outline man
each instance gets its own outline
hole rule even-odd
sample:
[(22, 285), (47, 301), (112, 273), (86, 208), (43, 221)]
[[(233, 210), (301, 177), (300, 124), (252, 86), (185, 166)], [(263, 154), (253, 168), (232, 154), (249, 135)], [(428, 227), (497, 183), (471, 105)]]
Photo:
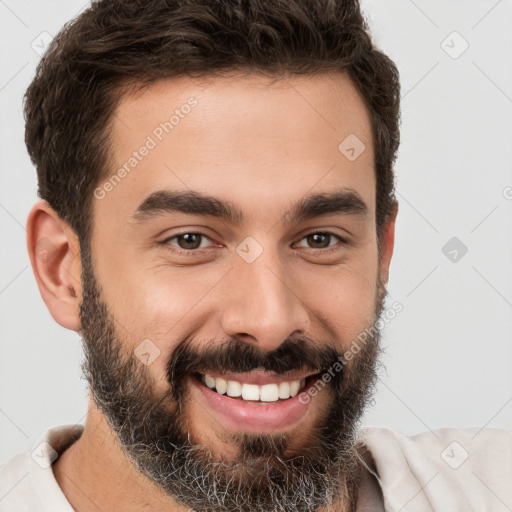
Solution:
[(399, 141), (399, 80), (395, 65), (373, 46), (357, 1), (138, 1), (104, 0), (95, 3), (61, 31), (43, 59), (26, 94), (26, 143), (38, 173), (40, 198), (29, 213), (26, 242), (41, 295), (56, 322), (80, 333), (84, 344), (84, 369), (91, 395), (85, 426), (59, 426), (46, 431), (31, 452), (14, 457), (0, 469), (0, 511), (210, 511), (221, 512), (503, 510), (512, 503), (510, 486), (512, 441), (509, 431), (473, 429), (445, 429), (408, 438), (388, 429), (357, 429), (375, 383), (381, 324), (398, 207), (394, 194), (393, 166)]

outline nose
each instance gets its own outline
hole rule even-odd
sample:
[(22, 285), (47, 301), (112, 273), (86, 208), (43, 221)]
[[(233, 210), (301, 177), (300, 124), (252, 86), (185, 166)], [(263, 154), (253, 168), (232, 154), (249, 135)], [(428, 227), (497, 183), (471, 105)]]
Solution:
[(283, 342), (299, 333), (304, 334), (308, 331), (310, 322), (307, 310), (300, 297), (300, 291), (286, 275), (277, 258), (265, 257), (261, 256), (251, 264), (239, 259), (223, 281), (223, 301), (221, 319), (222, 329), (227, 335), (258, 346), (263, 351), (272, 351), (279, 347)]

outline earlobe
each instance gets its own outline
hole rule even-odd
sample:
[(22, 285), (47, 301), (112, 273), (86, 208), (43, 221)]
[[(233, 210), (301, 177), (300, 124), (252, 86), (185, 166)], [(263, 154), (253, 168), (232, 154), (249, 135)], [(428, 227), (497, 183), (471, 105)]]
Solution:
[(395, 227), (396, 219), (398, 212), (398, 202), (395, 202), (392, 213), (386, 223), (382, 233), (382, 242), (380, 258), (380, 275), (383, 283), (387, 283), (389, 279), (389, 268), (394, 248)]
[(81, 284), (80, 280), (81, 270), (79, 244), (76, 235), (66, 222), (62, 220), (46, 201), (40, 200), (32, 208), (27, 219), (27, 247), (32, 267), (40, 293), (50, 313), (57, 323), (70, 330), (78, 331), (81, 327), (79, 312), (79, 304), (81, 300)]

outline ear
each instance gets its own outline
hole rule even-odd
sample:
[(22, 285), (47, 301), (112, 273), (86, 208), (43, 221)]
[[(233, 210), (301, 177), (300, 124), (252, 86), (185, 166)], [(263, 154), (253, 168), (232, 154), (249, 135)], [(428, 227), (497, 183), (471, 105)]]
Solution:
[(392, 212), (383, 227), (381, 245), (379, 264), (380, 275), (383, 284), (387, 284), (389, 277), (389, 268), (394, 248), (395, 224), (398, 211), (398, 202), (395, 201)]
[(50, 313), (56, 322), (67, 329), (78, 331), (81, 327), (79, 312), (79, 306), (81, 299), (81, 273), (80, 250), (78, 238), (66, 222), (62, 220), (46, 201), (40, 200), (32, 208), (27, 219), (27, 246), (33, 271), (42, 297)]

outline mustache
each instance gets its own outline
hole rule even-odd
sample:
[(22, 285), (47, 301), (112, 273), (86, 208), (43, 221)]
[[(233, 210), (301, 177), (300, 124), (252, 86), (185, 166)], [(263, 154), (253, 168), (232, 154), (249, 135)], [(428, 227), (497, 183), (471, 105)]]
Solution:
[(167, 375), (175, 399), (180, 400), (183, 394), (185, 382), (185, 377), (199, 373), (238, 373), (249, 372), (260, 367), (264, 367), (266, 371), (280, 375), (297, 371), (305, 371), (320, 372), (329, 368), (342, 357), (342, 353), (328, 344), (320, 345), (307, 338), (294, 339), (288, 339), (273, 351), (263, 351), (254, 345), (233, 338), (221, 343), (210, 343), (200, 350), (188, 344), (183, 344), (175, 350), (168, 364)]

